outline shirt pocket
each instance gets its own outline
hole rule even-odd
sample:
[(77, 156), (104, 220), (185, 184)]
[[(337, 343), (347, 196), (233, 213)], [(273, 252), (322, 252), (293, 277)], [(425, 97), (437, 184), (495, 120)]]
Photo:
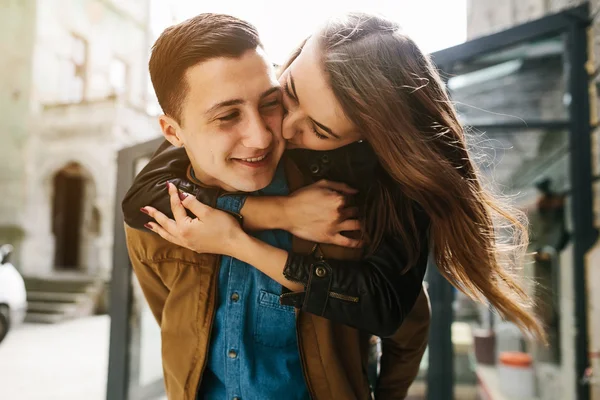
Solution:
[(296, 317), (294, 307), (279, 304), (279, 296), (264, 290), (260, 290), (258, 300), (256, 316), (255, 330), (254, 334), (256, 342), (268, 347), (277, 348), (282, 348), (295, 345), (297, 340), (296, 337)]

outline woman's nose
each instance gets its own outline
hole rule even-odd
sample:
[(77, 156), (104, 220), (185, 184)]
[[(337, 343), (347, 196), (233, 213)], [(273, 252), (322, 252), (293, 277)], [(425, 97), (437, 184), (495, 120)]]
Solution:
[(284, 116), (282, 126), (282, 135), (285, 140), (291, 140), (296, 134), (297, 130), (295, 127), (294, 116), (292, 111), (287, 110), (284, 112)]

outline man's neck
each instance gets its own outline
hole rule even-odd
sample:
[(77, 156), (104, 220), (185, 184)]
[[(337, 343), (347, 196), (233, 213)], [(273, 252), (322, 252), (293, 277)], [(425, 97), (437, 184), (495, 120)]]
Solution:
[(195, 184), (198, 184), (205, 187), (215, 188), (219, 188), (227, 192), (233, 192), (237, 190), (225, 184), (217, 179), (206, 174), (200, 169), (194, 168), (193, 164), (190, 169), (190, 174), (193, 179)]

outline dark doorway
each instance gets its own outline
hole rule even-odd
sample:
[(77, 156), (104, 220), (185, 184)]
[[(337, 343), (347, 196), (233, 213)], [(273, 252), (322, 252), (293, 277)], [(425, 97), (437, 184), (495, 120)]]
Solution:
[(58, 269), (69, 269), (73, 270), (78, 269), (81, 243), (81, 227), (83, 206), (84, 184), (84, 178), (81, 167), (77, 164), (69, 164), (55, 175), (53, 183), (54, 193), (52, 216), (53, 216), (52, 226), (55, 239), (54, 267)]

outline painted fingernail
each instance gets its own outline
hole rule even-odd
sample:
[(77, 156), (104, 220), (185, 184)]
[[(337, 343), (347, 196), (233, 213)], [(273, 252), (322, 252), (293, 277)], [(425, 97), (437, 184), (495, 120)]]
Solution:
[(140, 207), (140, 211), (146, 214), (150, 214), (149, 213), (145, 208), (146, 207), (142, 207), (141, 209)]
[(178, 191), (178, 194), (181, 201), (183, 201), (186, 197), (187, 199), (188, 194), (184, 192), (180, 191)]
[(166, 184), (167, 190), (171, 189), (170, 188), (170, 185), (171, 183), (167, 181)]
[(143, 225), (145, 226), (143, 227), (147, 227), (146, 228), (151, 230), (153, 229), (151, 225), (148, 223), (147, 223)]

